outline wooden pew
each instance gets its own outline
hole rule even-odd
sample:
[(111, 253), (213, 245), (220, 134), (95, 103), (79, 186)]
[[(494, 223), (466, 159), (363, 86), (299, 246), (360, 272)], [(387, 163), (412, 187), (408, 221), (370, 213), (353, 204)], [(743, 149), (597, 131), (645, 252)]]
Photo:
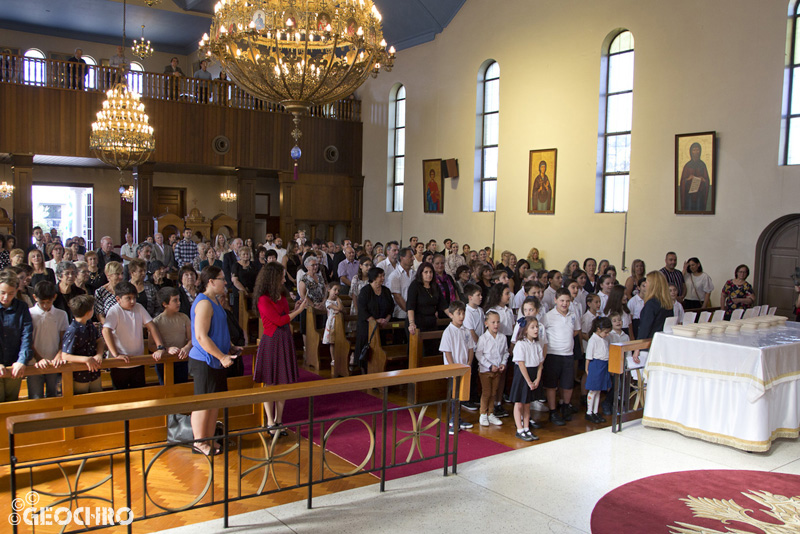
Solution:
[[(639, 411), (639, 403), (643, 407), (645, 389), (643, 377), (640, 369), (637, 390), (630, 394), (630, 370), (627, 365), (625, 353), (636, 350), (645, 350), (649, 349), (652, 339), (645, 339), (619, 343), (611, 343), (609, 351), (609, 372), (612, 376), (614, 383), (614, 402), (612, 410), (612, 432), (616, 433), (621, 430), (622, 423), (633, 418), (629, 415)], [(630, 398), (636, 398), (634, 409), (630, 408)]]
[[(441, 352), (426, 356), (424, 350), (424, 341), (434, 339), (440, 341), (444, 331), (450, 323), (450, 318), (437, 320), (437, 330), (424, 332), (417, 330), (409, 336), (409, 369), (427, 367), (443, 364), (443, 356)], [(408, 391), (408, 402), (415, 404), (432, 398), (436, 395), (446, 395), (446, 383), (439, 381), (422, 384), (410, 384)]]
[(349, 376), (349, 362), (350, 354), (355, 350), (354, 341), (354, 335), (347, 335), (347, 325), (354, 324), (357, 320), (357, 315), (339, 315), (334, 326), (334, 364), (331, 371), (331, 378)]
[(306, 309), (305, 353), (304, 362), (306, 368), (318, 374), (320, 370), (320, 362), (323, 357), (329, 356), (329, 350), (327, 346), (322, 344), (322, 340), (324, 332), (324, 322), (322, 330), (316, 328), (315, 316), (324, 314), (310, 306)]
[[(370, 345), (372, 350), (372, 354), (367, 366), (367, 373), (378, 373), (385, 372), (388, 364), (400, 361), (407, 362), (408, 358), (408, 350), (409, 346), (407, 344), (382, 346), (381, 341), (380, 331), (391, 330), (406, 330), (405, 321), (391, 321), (373, 336)], [(378, 325), (374, 318), (369, 318), (369, 331), (370, 335)]]

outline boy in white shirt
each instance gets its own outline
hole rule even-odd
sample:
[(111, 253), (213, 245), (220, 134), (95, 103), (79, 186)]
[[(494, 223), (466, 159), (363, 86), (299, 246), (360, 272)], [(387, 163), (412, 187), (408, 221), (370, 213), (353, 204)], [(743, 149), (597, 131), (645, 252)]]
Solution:
[(637, 337), (641, 312), (644, 306), (644, 302), (646, 287), (646, 278), (641, 278), (637, 283), (638, 293), (628, 300), (628, 307), (631, 313), (632, 322), (631, 326), (634, 337)]
[[(574, 341), (580, 330), (577, 318), (568, 310), (572, 299), (568, 289), (562, 288), (556, 292), (556, 308), (547, 313), (548, 354), (544, 364), (543, 380), (550, 412), (550, 421), (557, 426), (563, 426), (577, 410), (570, 404), (574, 385)], [(556, 409), (556, 391), (561, 389), (563, 403), (560, 415)]]
[[(49, 366), (58, 367), (62, 364), (61, 353), (61, 339), (68, 326), (68, 317), (66, 312), (53, 306), (57, 291), (54, 283), (49, 281), (40, 281), (34, 289), (34, 296), (37, 304), (29, 309), (33, 327), (33, 353), (36, 369), (42, 369)], [(31, 375), (27, 377), (28, 399), (36, 399), (57, 397), (61, 375), (57, 373), (41, 375)]]
[[(450, 364), (459, 363), (471, 366), (474, 358), (474, 350), (476, 345), (467, 329), (463, 324), (465, 317), (465, 305), (460, 301), (454, 301), (449, 305), (448, 312), (452, 320), (442, 335), (439, 350), (443, 355), (444, 364)], [(470, 377), (464, 377), (461, 382), (461, 387), (457, 395), (461, 401), (468, 401), (470, 397)], [(459, 424), (459, 430), (472, 428), (473, 424), (462, 420)], [(450, 434), (454, 434), (454, 420), (455, 414), (451, 414), (449, 429)]]
[(556, 293), (562, 286), (563, 278), (561, 273), (556, 270), (551, 270), (548, 275), (548, 280), (549, 286), (544, 291), (542, 301), (548, 308), (548, 310), (553, 308), (555, 305)]
[(673, 301), (673, 315), (677, 320), (677, 324), (679, 325), (683, 324), (684, 314), (684, 309), (681, 303), (678, 299), (679, 291), (676, 285), (670, 283), (669, 288), (670, 296)]
[[(153, 323), (151, 317), (142, 305), (137, 302), (138, 292), (133, 284), (122, 281), (114, 287), (117, 304), (110, 309), (103, 326), (103, 337), (111, 357), (121, 359), (128, 364), (130, 356), (143, 355), (145, 351), (143, 333), (143, 328), (147, 328), (150, 335), (157, 345), (157, 350), (153, 354), (154, 360), (160, 360), (165, 350), (160, 333)], [(126, 389), (142, 387), (146, 386), (144, 366), (140, 366), (114, 368), (110, 370), (113, 385), (115, 389)]]
[[(464, 289), (464, 293), (468, 300), (465, 310), (465, 316), (463, 325), (470, 334), (472, 341), (477, 345), (478, 341), (484, 330), (484, 313), (480, 305), (482, 301), (482, 293), (480, 287), (474, 284), (467, 284)], [(477, 360), (473, 359), (471, 366), (470, 389), (470, 400), (462, 404), (464, 408), (470, 411), (475, 411), (478, 409), (479, 395), (479, 377)]]
[(481, 387), (482, 391), (480, 402), (480, 426), (502, 425), (502, 421), (493, 413), (493, 402), (500, 384), (500, 378), (503, 374), (508, 354), (507, 338), (499, 333), (500, 323), (499, 313), (492, 311), (487, 311), (485, 320), (486, 330), (480, 337), (474, 354), (479, 365)]
[(520, 310), (525, 299), (529, 294), (533, 286), (533, 282), (538, 282), (538, 273), (534, 270), (525, 270), (523, 276), (521, 283), (521, 286), (514, 296), (512, 307), (515, 310)]

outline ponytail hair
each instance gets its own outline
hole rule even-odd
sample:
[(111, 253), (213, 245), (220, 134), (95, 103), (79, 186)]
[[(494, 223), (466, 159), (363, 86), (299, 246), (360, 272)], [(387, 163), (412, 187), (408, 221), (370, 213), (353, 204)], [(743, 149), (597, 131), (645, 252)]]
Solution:
[(592, 321), (591, 329), (592, 333), (596, 333), (599, 330), (612, 330), (612, 324), (610, 318), (606, 317), (599, 316)]

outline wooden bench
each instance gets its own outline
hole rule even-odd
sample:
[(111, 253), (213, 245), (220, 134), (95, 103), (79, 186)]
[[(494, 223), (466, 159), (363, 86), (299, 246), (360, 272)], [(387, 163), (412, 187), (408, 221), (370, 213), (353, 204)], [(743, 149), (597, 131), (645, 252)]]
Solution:
[[(634, 392), (629, 391), (631, 386), (630, 379), (631, 371), (628, 367), (625, 353), (636, 350), (645, 350), (649, 349), (652, 339), (645, 339), (619, 343), (611, 343), (609, 351), (609, 372), (612, 376), (614, 383), (612, 418), (612, 432), (616, 433), (621, 430), (622, 423), (633, 418), (632, 414), (643, 409), (645, 394), (645, 387), (642, 370), (637, 368), (638, 374), (637, 384)], [(630, 399), (634, 399), (634, 408), (630, 406)]]
[[(437, 320), (437, 330), (423, 332), (419, 330), (409, 336), (409, 369), (428, 367), (445, 364), (442, 353), (437, 351), (435, 355), (425, 355), (424, 344), (425, 340), (441, 340), (444, 331), (450, 323), (450, 318)], [(409, 385), (408, 394), (408, 402), (414, 404), (431, 399), (436, 395), (446, 395), (446, 383), (440, 381), (432, 382)]]
[(357, 322), (357, 315), (339, 315), (334, 326), (334, 363), (332, 367), (331, 374), (332, 378), (349, 376), (349, 363), (350, 355), (355, 349), (355, 332), (348, 334), (347, 330), (347, 326)]
[[(406, 331), (405, 321), (400, 321), (391, 321), (383, 327), (380, 327), (378, 332), (371, 339), (370, 346), (372, 350), (372, 354), (367, 366), (367, 373), (378, 373), (385, 372), (388, 364), (398, 362), (408, 362), (408, 344), (401, 344), (382, 346), (380, 332), (390, 330), (397, 330)], [(378, 325), (374, 318), (370, 318), (368, 334), (371, 334)]]

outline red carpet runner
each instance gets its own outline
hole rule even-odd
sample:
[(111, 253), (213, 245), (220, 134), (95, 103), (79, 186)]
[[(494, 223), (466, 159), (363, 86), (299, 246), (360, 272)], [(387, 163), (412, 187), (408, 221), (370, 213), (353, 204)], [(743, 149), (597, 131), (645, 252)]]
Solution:
[[(382, 400), (362, 392), (352, 392), (316, 397), (315, 402), (315, 419), (325, 419), (378, 410), (382, 407)], [(369, 436), (365, 426), (357, 421), (348, 421), (335, 429), (328, 441), (327, 450), (356, 465), (361, 464), (369, 449)], [(463, 430), (459, 435), (457, 460), (459, 464), (469, 461), (509, 451), (514, 449)], [(387, 470), (387, 479), (391, 480), (444, 467), (442, 457)], [(287, 401), (284, 413), (284, 424), (308, 420), (308, 400)], [(397, 429), (412, 430), (412, 422), (408, 409), (397, 412)], [(420, 440), (424, 456), (436, 453), (436, 443), (433, 437), (423, 436)], [(396, 455), (397, 461), (405, 461), (413, 442), (409, 438), (398, 447)], [(379, 461), (382, 451), (381, 416), (377, 414), (376, 456)], [(437, 412), (430, 407), (421, 424), (422, 429), (433, 422)], [(320, 380), (319, 376), (300, 369), (300, 381)], [(392, 439), (390, 414), (387, 453), (391, 460), (391, 447)], [(314, 442), (320, 445), (321, 439), (319, 425), (315, 425)], [(443, 448), (446, 431), (445, 422), (442, 427), (441, 439)], [(396, 438), (398, 442), (407, 436), (398, 430)], [(435, 434), (436, 427), (431, 427), (425, 434)], [(415, 450), (412, 460), (420, 459), (419, 452)], [(372, 417), (363, 417), (371, 425)], [(331, 424), (326, 423), (326, 432)], [(389, 408), (398, 407), (390, 403)], [(308, 433), (304, 428), (303, 435)]]
[(670, 473), (645, 478), (621, 486), (604, 495), (594, 508), (591, 519), (592, 534), (638, 534), (642, 533), (711, 534), (737, 532), (758, 534), (800, 532), (800, 476), (769, 472), (734, 470), (705, 470)]

